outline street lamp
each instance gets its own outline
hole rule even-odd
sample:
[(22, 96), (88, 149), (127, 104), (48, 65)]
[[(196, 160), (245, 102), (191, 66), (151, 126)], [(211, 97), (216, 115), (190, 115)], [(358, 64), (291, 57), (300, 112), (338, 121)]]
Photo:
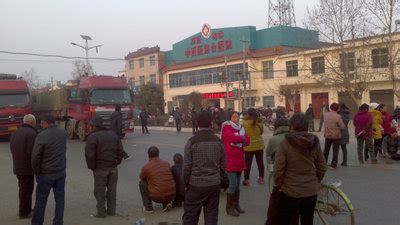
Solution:
[(85, 46), (80, 45), (73, 42), (70, 43), (70, 44), (81, 48), (85, 50), (86, 56), (86, 72), (88, 75), (89, 71), (89, 50), (96, 48), (96, 53), (98, 53), (98, 48), (102, 46), (103, 45), (98, 45), (90, 47), (88, 45), (88, 40), (92, 40), (92, 38), (90, 36), (86, 35), (80, 35), (85, 41)]

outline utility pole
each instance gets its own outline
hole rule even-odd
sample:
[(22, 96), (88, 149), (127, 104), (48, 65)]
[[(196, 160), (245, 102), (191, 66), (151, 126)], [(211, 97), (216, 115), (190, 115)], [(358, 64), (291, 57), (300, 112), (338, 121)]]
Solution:
[(225, 104), (225, 108), (228, 109), (228, 103), (229, 91), (229, 87), (230, 83), (229, 78), (228, 68), (227, 61), (227, 56), (224, 57), (225, 61), (225, 75), (226, 83), (225, 81), (226, 89)]
[(241, 75), (241, 79), (243, 82), (244, 89), (243, 98), (244, 105), (242, 108), (243, 111), (248, 105), (247, 92), (247, 84), (246, 77), (247, 73), (246, 62), (246, 44), (248, 41), (247, 42), (243, 33), (242, 37), (242, 41), (241, 39), (243, 51), (242, 59), (243, 57), (243, 71)]
[(88, 45), (88, 40), (92, 40), (92, 38), (90, 36), (86, 35), (80, 35), (85, 41), (85, 46), (80, 45), (73, 42), (70, 44), (81, 48), (85, 50), (86, 68), (86, 72), (88, 76), (89, 74), (89, 65), (90, 67), (89, 60), (89, 50), (96, 48), (96, 52), (98, 53), (98, 48), (101, 47), (102, 47), (102, 45), (98, 45), (90, 47)]

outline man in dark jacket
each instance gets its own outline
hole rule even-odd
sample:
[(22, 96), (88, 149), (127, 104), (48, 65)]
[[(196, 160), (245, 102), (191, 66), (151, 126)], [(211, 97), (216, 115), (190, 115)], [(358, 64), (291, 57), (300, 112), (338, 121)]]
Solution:
[(300, 215), (301, 224), (313, 224), (314, 212), (318, 193), (320, 189), (320, 184), (325, 174), (327, 167), (324, 157), (322, 153), (318, 137), (307, 132), (308, 128), (308, 121), (306, 116), (301, 113), (295, 113), (289, 121), (290, 133), (285, 136), (276, 153), (274, 165), (274, 181), (275, 185), (270, 200), (266, 224), (268, 225), (287, 224), (298, 224), (293, 222), (297, 220)]
[(49, 193), (53, 189), (56, 206), (55, 207), (55, 213), (53, 221), (53, 225), (62, 225), (63, 223), (65, 196), (66, 161), (66, 132), (55, 125), (55, 118), (50, 115), (45, 115), (41, 121), (41, 126), (44, 130), (37, 135), (32, 154), (32, 166), (36, 179), (37, 184), (36, 191), (36, 198), (32, 221), (32, 225), (43, 225), (45, 210)]
[(31, 217), (32, 205), (32, 195), (34, 187), (34, 176), (32, 168), (31, 159), (32, 152), (37, 132), (34, 127), (36, 126), (36, 120), (34, 116), (30, 114), (24, 116), (23, 121), (23, 125), (14, 132), (11, 137), (10, 142), (10, 147), (13, 159), (13, 171), (16, 176), (18, 180), (19, 192), (19, 217), (22, 219)]
[(312, 106), (312, 104), (309, 104), (309, 108), (307, 109), (305, 114), (309, 121), (309, 126), (308, 131), (311, 132), (315, 132), (314, 123), (314, 114)]
[(191, 112), (191, 116), (192, 126), (193, 134), (198, 131), (198, 127), (197, 120), (196, 121), (197, 117), (197, 113), (195, 109), (196, 108), (192, 108)]
[[(103, 218), (107, 216), (107, 215), (114, 216), (116, 212), (116, 195), (118, 175), (118, 169), (117, 167), (121, 162), (123, 155), (123, 147), (120, 139), (114, 132), (103, 127), (103, 122), (101, 117), (96, 117), (91, 121), (94, 131), (88, 138), (86, 143), (85, 152), (87, 167), (93, 171), (95, 185), (94, 186), (94, 194), (97, 201), (97, 213), (94, 217)], [(107, 200), (107, 210), (105, 207), (105, 203)]]
[[(121, 111), (121, 107), (120, 105), (116, 105), (115, 108), (115, 113), (114, 111), (111, 115), (110, 121), (111, 125), (111, 130), (113, 130), (121, 140), (124, 136), (122, 129), (122, 121), (123, 117)], [(130, 156), (124, 151), (123, 152), (123, 159), (127, 160)]]
[(213, 132), (211, 128), (211, 114), (205, 111), (201, 111), (198, 116), (197, 119), (200, 129), (196, 134), (187, 141), (184, 152), (184, 162), (183, 166), (184, 170), (184, 182), (186, 189), (184, 204), (183, 225), (198, 224), (199, 216), (203, 207), (205, 225), (214, 225), (218, 224), (218, 211), (221, 180), (221, 173), (225, 173), (226, 163), (224, 146), (221, 141)]
[(172, 115), (174, 118), (176, 124), (176, 128), (179, 133), (181, 131), (182, 115), (181, 111), (180, 111), (179, 107), (176, 107), (176, 109), (177, 110), (173, 111)]
[(139, 116), (141, 120), (142, 130), (143, 135), (145, 132), (145, 130), (147, 134), (149, 134), (147, 126), (149, 117), (149, 115), (146, 110), (143, 110), (139, 115)]

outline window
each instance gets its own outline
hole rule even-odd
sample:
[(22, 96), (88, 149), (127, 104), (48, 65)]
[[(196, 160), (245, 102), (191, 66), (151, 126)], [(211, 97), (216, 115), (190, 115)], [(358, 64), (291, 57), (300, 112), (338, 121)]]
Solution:
[(129, 63), (129, 69), (133, 70), (134, 68), (134, 60), (130, 60)]
[(155, 56), (150, 56), (149, 58), (150, 62), (150, 66), (154, 66), (155, 64)]
[(311, 58), (312, 66), (312, 74), (321, 74), (325, 73), (325, 69), (324, 58), (323, 56), (321, 57), (317, 57)]
[(132, 102), (130, 90), (122, 89), (111, 90), (109, 89), (96, 89), (91, 92), (90, 101), (91, 104), (99, 105), (104, 104), (128, 104)]
[[(221, 82), (221, 75), (225, 71), (225, 67), (214, 67), (216, 68), (211, 68), (199, 70), (185, 72), (179, 73), (169, 74), (169, 87), (172, 88), (190, 86), (203, 85), (212, 84), (216, 84)], [(243, 64), (237, 64), (228, 66), (229, 82), (234, 82), (239, 80), (243, 73)], [(248, 79), (247, 75), (245, 79)], [(246, 67), (247, 69), (247, 64)]]
[(139, 81), (140, 85), (144, 85), (145, 83), (145, 76), (140, 76), (140, 80)]
[(372, 67), (375, 68), (384, 68), (388, 67), (388, 48), (381, 48), (379, 49), (373, 49), (371, 53), (372, 57)]
[(252, 96), (253, 97), (247, 97), (245, 103), (245, 107), (255, 107), (256, 97)]
[(273, 69), (273, 61), (271, 60), (272, 61), (268, 61), (262, 62), (263, 74), (263, 78), (265, 79), (269, 79), (274, 78)]
[(298, 61), (296, 60), (292, 60), (294, 61), (287, 61), (286, 63), (287, 77), (291, 77), (298, 76)]
[(156, 83), (156, 75), (155, 74), (151, 74), (150, 77), (150, 82), (152, 83)]
[(144, 67), (144, 58), (140, 58), (142, 59), (139, 59), (139, 67), (142, 68)]
[(267, 107), (269, 105), (271, 107), (275, 107), (275, 101), (274, 96), (263, 96), (263, 107)]
[(130, 77), (128, 83), (131, 88), (133, 88), (135, 85), (135, 77), (132, 77), (131, 79)]
[(355, 69), (355, 53), (353, 52), (349, 53), (346, 53), (340, 54), (340, 59), (341, 71), (344, 72), (354, 71)]

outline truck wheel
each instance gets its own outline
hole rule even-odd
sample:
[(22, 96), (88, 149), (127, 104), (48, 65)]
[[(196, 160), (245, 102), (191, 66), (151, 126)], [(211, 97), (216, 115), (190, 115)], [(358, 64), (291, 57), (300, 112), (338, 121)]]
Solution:
[(74, 123), (70, 122), (72, 121), (67, 121), (65, 127), (66, 132), (67, 134), (67, 138), (71, 139), (72, 140), (76, 138), (75, 128)]
[(85, 125), (84, 121), (80, 121), (78, 124), (77, 135), (80, 140), (85, 141), (86, 141), (85, 126)]

